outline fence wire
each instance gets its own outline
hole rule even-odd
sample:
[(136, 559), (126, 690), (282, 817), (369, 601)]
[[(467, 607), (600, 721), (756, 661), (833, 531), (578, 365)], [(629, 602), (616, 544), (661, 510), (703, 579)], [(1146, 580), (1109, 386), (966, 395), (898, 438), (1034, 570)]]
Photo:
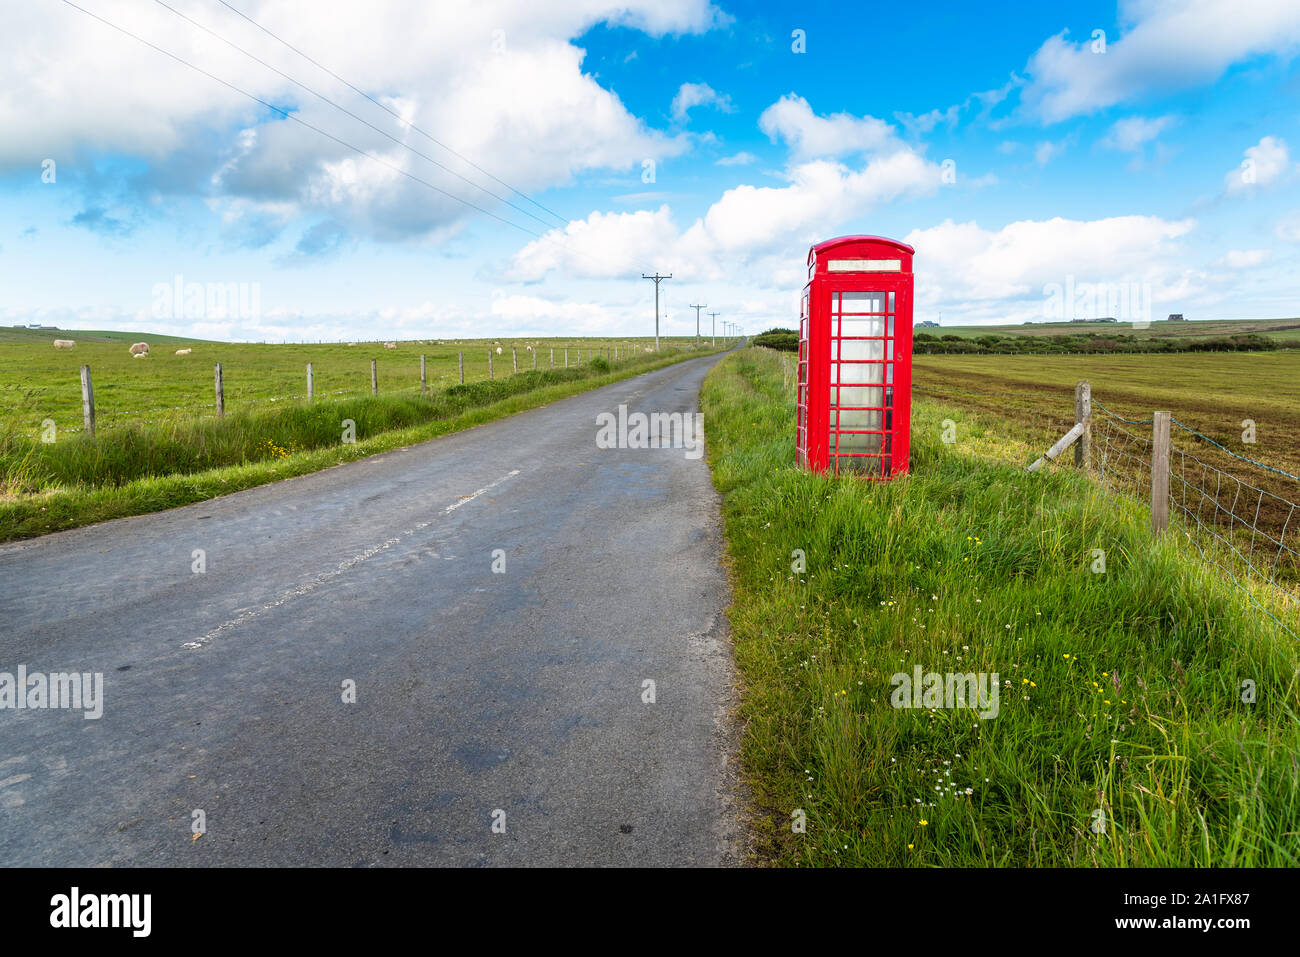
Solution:
[[(1254, 589), (1264, 585), (1294, 610), (1300, 594), (1300, 477), (1237, 453), (1174, 418), (1170, 422), (1181, 431), (1170, 436), (1169, 511), (1180, 520), (1172, 524), (1185, 535), (1204, 561), (1223, 570), (1254, 605), (1293, 637), (1300, 638), (1295, 628), (1279, 619), (1255, 597)], [(1091, 460), (1100, 484), (1110, 492), (1151, 501), (1153, 449), (1152, 418), (1128, 419), (1111, 410), (1092, 396)], [(1056, 419), (1063, 430), (1073, 424), (1073, 417), (1055, 416), (1043, 409), (998, 408), (986, 401), (993, 398), (1041, 399), (1054, 395), (1049, 392), (979, 392), (942, 386), (918, 390), (1004, 418), (1028, 415), (1033, 422)], [(1179, 435), (1211, 445), (1199, 455), (1180, 444)], [(1225, 459), (1217, 464), (1209, 459), (1221, 453)]]

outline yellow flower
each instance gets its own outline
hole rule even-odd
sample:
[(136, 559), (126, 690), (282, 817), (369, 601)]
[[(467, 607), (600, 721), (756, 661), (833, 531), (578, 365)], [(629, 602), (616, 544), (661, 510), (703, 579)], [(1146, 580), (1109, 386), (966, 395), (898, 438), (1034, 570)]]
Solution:
[(920, 826), (924, 827), (928, 825), (928, 821), (922, 818), (919, 822)]
[(909, 850), (912, 850), (914, 847), (914, 845), (909, 843), (907, 846)]

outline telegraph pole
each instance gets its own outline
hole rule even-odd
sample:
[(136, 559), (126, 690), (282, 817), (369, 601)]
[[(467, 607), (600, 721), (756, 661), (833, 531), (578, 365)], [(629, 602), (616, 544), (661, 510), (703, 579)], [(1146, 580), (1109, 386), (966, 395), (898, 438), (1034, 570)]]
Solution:
[(697, 325), (696, 346), (698, 349), (700, 342), (700, 312), (702, 309), (707, 307), (707, 304), (697, 305), (692, 304), (690, 307), (696, 310), (697, 316)]
[(671, 274), (666, 275), (660, 275), (656, 272), (653, 276), (643, 274), (641, 278), (653, 280), (655, 284), (655, 351), (659, 352), (659, 285), (662, 280), (673, 278)]
[(716, 348), (716, 316), (720, 313), (714, 312), (710, 314), (713, 322), (712, 329), (712, 345)]

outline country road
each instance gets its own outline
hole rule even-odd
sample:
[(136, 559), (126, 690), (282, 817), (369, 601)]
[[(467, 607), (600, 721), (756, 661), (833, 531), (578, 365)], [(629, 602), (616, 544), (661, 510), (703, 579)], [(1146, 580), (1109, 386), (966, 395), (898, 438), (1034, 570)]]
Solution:
[[(268, 865), (372, 866), (717, 865), (737, 863), (743, 851), (735, 766), (734, 673), (723, 611), (727, 601), (717, 501), (705, 461), (675, 449), (598, 449), (595, 416), (626, 404), (631, 411), (694, 412), (701, 380), (716, 356), (678, 364), (464, 432), (208, 502), (0, 547), (0, 673), (103, 672), (103, 715), (95, 720), (73, 710), (0, 710), (0, 863), (7, 866)], [(190, 824), (200, 810), (207, 830), (196, 840)], [(355, 682), (355, 703), (345, 703), (345, 682)]]

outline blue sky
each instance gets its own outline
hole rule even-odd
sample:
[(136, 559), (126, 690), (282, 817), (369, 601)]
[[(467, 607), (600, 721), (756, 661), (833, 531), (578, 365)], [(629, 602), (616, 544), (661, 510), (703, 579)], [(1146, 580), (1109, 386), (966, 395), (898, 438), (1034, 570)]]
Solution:
[[(174, 9), (364, 119), (359, 122), (156, 3), (78, 0), (88, 10), (315, 126), (326, 138), (59, 2), (25, 6), (1, 41), (0, 129), (0, 320), (253, 340), (651, 333), (654, 289), (641, 272), (666, 271), (664, 332), (693, 332), (695, 301), (752, 331), (790, 322), (809, 243), (861, 231), (904, 239), (917, 247), (917, 318), (974, 323), (1044, 319), (1052, 286), (1139, 290), (1123, 319), (1291, 316), (1300, 227), (1300, 183), (1292, 150), (1300, 117), (1300, 7), (1293, 3), (1159, 2), (972, 5), (727, 4), (695, 0), (580, 0), (540, 11), (533, 3), (334, 3), (229, 1), (231, 6), (331, 69), (331, 77), (216, 0), (167, 0)], [(257, 288), (257, 309), (232, 316), (220, 300), (230, 283)], [(200, 290), (201, 304), (187, 311), (160, 298), (177, 276)], [(414, 124), (407, 126), (339, 81), (341, 77)], [(509, 191), (481, 169), (525, 193), (559, 218)], [(471, 201), (514, 227), (445, 196)]]

